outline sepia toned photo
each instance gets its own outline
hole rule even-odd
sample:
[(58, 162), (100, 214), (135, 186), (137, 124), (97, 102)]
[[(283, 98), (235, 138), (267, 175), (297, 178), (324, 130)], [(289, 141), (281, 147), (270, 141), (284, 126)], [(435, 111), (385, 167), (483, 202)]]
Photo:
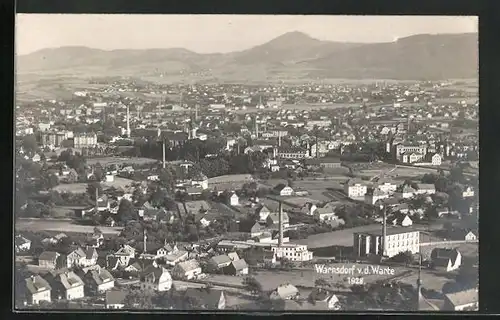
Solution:
[(479, 94), (477, 17), (455, 16), (160, 15), (118, 14), (16, 14), (15, 103), (14, 308), (21, 312), (84, 311), (151, 311), (346, 312), (361, 311), (434, 312), (478, 310), (479, 220)]

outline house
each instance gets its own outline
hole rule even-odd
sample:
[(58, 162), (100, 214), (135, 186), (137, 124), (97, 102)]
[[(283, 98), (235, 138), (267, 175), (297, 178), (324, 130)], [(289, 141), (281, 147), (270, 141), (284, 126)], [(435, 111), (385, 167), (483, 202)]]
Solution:
[(462, 196), (464, 198), (473, 197), (474, 195), (474, 191), (472, 187), (468, 186), (467, 186), (463, 189)]
[(377, 188), (375, 189), (368, 189), (367, 192), (364, 197), (365, 199), (365, 203), (372, 205), (373, 205), (378, 201), (382, 199), (385, 199), (389, 197), (389, 193), (387, 193)]
[(156, 252), (156, 256), (159, 257), (163, 257), (167, 255), (178, 251), (178, 248), (176, 244), (168, 244), (165, 239), (165, 243), (163, 247), (159, 248)]
[(271, 212), (270, 211), (266, 206), (262, 205), (256, 209), (256, 214), (258, 215), (259, 219), (259, 221), (263, 222), (266, 221), (267, 218)]
[(396, 197), (401, 199), (401, 198), (405, 199), (413, 197), (416, 192), (416, 190), (408, 186), (403, 186), (403, 187), (397, 190), (394, 194)]
[(396, 226), (408, 227), (412, 225), (414, 223), (413, 222), (409, 216), (405, 214), (397, 214), (392, 217), (387, 219), (387, 223)]
[[(127, 259), (135, 258), (136, 252), (135, 248), (132, 247), (128, 245), (123, 245), (113, 255), (120, 258), (120, 260), (125, 260), (129, 261)], [(128, 264), (128, 263), (129, 262), (125, 263)]]
[(431, 263), (434, 268), (439, 269), (443, 269), (447, 272), (456, 270), (460, 267), (461, 263), (461, 256), (460, 252), (456, 249), (434, 248), (431, 253)]
[(177, 251), (173, 251), (166, 255), (164, 258), (167, 265), (174, 266), (178, 263), (186, 260), (187, 258), (188, 260), (188, 253), (187, 251), (179, 250)]
[(316, 209), (313, 214), (314, 218), (320, 221), (332, 221), (337, 220), (337, 217), (335, 213), (333, 208), (329, 206), (325, 206), (325, 207)]
[[(267, 217), (266, 222), (268, 226), (273, 226), (278, 227), (279, 223), (279, 213), (272, 213)], [(288, 228), (289, 226), (289, 217), (287, 213), (286, 212), (282, 212), (281, 215), (283, 226), (284, 228)]]
[(203, 309), (214, 310), (222, 310), (226, 308), (226, 301), (224, 292), (220, 290), (200, 288), (187, 288), (184, 294), (184, 300), (194, 300), (200, 303), (199, 307)]
[(313, 215), (317, 208), (317, 206), (313, 203), (307, 202), (301, 210), (304, 213), (311, 216)]
[(252, 238), (255, 237), (259, 236), (264, 232), (265, 228), (258, 222), (256, 222), (252, 227), (250, 230), (250, 235)]
[(226, 255), (232, 260), (230, 261), (235, 261), (240, 260), (240, 258), (236, 252), (231, 252)]
[(16, 253), (19, 253), (29, 251), (31, 247), (31, 241), (27, 239), (22, 236), (19, 235), (15, 237), (15, 247)]
[(150, 266), (144, 270), (141, 276), (141, 289), (147, 291), (152, 291), (161, 292), (170, 290), (172, 286), (172, 278), (169, 272), (165, 269), (161, 267)]
[(346, 195), (350, 198), (359, 198), (364, 197), (367, 192), (367, 185), (362, 181), (354, 179), (351, 179), (345, 183), (344, 187), (344, 191)]
[(238, 206), (239, 204), (239, 198), (237, 194), (235, 193), (233, 193), (229, 198), (229, 205), (234, 206)]
[(309, 301), (316, 307), (310, 309), (336, 310), (341, 310), (340, 302), (337, 296), (323, 289), (316, 288), (311, 291), (309, 297)]
[(121, 309), (125, 307), (125, 300), (128, 293), (125, 291), (113, 290), (109, 290), (111, 291), (106, 291), (105, 300), (105, 305), (106, 309)]
[(443, 309), (451, 311), (478, 311), (478, 291), (476, 287), (472, 289), (466, 290), (453, 293), (446, 294), (445, 296)]
[(26, 293), (27, 303), (31, 305), (36, 305), (43, 301), (51, 302), (51, 291), (52, 289), (48, 282), (40, 276), (36, 275), (37, 276), (32, 276), (26, 279), (25, 278), (27, 292)]
[(249, 273), (249, 269), (247, 264), (245, 260), (244, 259), (240, 259), (238, 260), (232, 261), (228, 266), (224, 267), (224, 273), (227, 274), (237, 276), (242, 275), (246, 275)]
[(115, 219), (111, 216), (109, 216), (105, 221), (105, 225), (109, 227), (113, 227), (117, 224), (116, 223)]
[(265, 250), (262, 252), (262, 256), (261, 261), (265, 264), (276, 264), (277, 261), (275, 252), (267, 250)]
[(294, 192), (294, 190), (289, 186), (284, 185), (286, 184), (279, 184), (273, 188), (273, 192), (277, 195), (284, 196), (292, 196)]
[(101, 293), (114, 288), (115, 284), (115, 278), (111, 275), (109, 271), (103, 268), (97, 268), (99, 269), (89, 271), (85, 277), (85, 282), (90, 292), (97, 293)]
[(416, 194), (435, 194), (436, 190), (435, 189), (435, 185), (433, 184), (417, 184)]
[(398, 184), (392, 181), (385, 179), (380, 179), (375, 183), (374, 188), (381, 190), (382, 192), (391, 194), (395, 192), (397, 188)]
[(61, 255), (59, 253), (50, 251), (46, 251), (41, 253), (38, 259), (38, 265), (41, 267), (49, 269), (56, 269), (59, 265)]
[(478, 235), (476, 230), (458, 229), (456, 229), (452, 231), (452, 236), (450, 237), (454, 240), (461, 241), (474, 241), (478, 240)]
[(92, 266), (97, 264), (98, 254), (95, 248), (91, 247), (87, 247), (86, 249), (78, 248), (69, 253), (66, 258), (67, 266), (69, 268), (76, 266), (85, 267)]
[(85, 296), (84, 289), (84, 283), (81, 278), (71, 271), (60, 273), (55, 275), (51, 278), (53, 282), (52, 287), (54, 290), (53, 295), (59, 298), (60, 297), (66, 300), (73, 300), (82, 298)]
[(279, 286), (276, 289), (270, 293), (270, 299), (276, 300), (280, 299), (281, 300), (293, 300), (298, 298), (299, 296), (299, 290), (294, 286), (290, 284), (284, 284)]
[(428, 153), (427, 155), (426, 153), (425, 160), (426, 162), (430, 162), (433, 166), (440, 166), (442, 163), (442, 156), (438, 153)]
[(189, 280), (197, 278), (202, 273), (202, 269), (201, 268), (196, 260), (190, 260), (182, 262), (181, 262), (175, 265), (175, 266), (172, 271), (172, 275), (177, 279), (184, 280)]
[(213, 257), (208, 261), (208, 265), (211, 271), (216, 271), (220, 270), (230, 265), (232, 261), (227, 255), (219, 255)]

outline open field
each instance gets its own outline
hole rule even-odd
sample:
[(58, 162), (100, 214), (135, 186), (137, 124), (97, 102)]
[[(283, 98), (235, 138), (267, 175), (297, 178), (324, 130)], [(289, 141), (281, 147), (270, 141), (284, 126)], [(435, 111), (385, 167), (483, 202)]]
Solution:
[[(72, 223), (72, 221), (50, 220), (45, 220), (39, 219), (35, 220), (31, 219), (32, 220), (18, 220), (15, 225), (16, 230), (23, 231), (50, 231), (70, 233), (92, 233), (95, 226), (91, 226), (77, 225)], [(112, 235), (116, 235), (120, 233), (123, 228), (119, 227), (112, 227), (100, 226), (99, 229), (105, 234)]]
[[(74, 183), (70, 184), (61, 184), (52, 189), (52, 190), (63, 193), (85, 193), (87, 188), (88, 183)], [(119, 189), (126, 189), (131, 188), (131, 184), (135, 181), (128, 179), (119, 177), (115, 177), (113, 182), (102, 182), (101, 184), (104, 189), (113, 187)]]
[(131, 165), (135, 164), (137, 165), (141, 165), (150, 163), (154, 163), (158, 162), (158, 160), (147, 158), (138, 158), (116, 157), (104, 157), (102, 158), (91, 158), (87, 160), (87, 164), (92, 165), (99, 163), (104, 166), (113, 165), (113, 164), (120, 165), (127, 165), (127, 164)]
[(324, 247), (335, 246), (353, 246), (353, 233), (358, 232), (364, 232), (376, 230), (380, 229), (382, 225), (376, 224), (369, 225), (363, 226), (347, 229), (325, 233), (318, 234), (310, 236), (306, 239), (297, 240), (298, 243), (305, 244), (311, 249)]

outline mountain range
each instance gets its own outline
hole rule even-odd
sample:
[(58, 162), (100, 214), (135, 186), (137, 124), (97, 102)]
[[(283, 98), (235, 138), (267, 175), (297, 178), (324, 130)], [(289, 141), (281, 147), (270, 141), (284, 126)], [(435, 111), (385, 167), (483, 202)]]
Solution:
[(79, 46), (44, 49), (17, 57), (17, 72), (21, 74), (25, 73), (64, 72), (87, 69), (93, 72), (111, 75), (143, 75), (156, 73), (177, 74), (182, 70), (188, 73), (208, 72), (214, 77), (221, 79), (254, 79), (264, 80), (269, 77), (312, 78), (427, 80), (473, 78), (478, 78), (478, 33), (427, 35), (429, 34), (411, 36), (386, 43), (353, 43), (324, 41), (313, 38), (301, 32), (289, 32), (266, 43), (243, 51), (227, 53), (201, 54), (183, 48), (131, 50), (123, 49), (109, 51)]

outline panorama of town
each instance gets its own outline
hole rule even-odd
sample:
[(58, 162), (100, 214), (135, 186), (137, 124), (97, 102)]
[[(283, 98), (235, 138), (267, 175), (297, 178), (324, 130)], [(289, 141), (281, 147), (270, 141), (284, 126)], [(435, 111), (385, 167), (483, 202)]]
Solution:
[[(478, 264), (478, 110), (477, 83), (455, 81), (354, 84), (253, 85), (221, 84), (161, 85), (138, 80), (101, 78), (89, 81), (85, 90), (75, 91), (71, 99), (39, 100), (19, 103), (16, 107), (15, 278), (16, 308), (28, 309), (303, 310), (473, 310), (477, 308)], [(137, 97), (137, 93), (162, 95), (159, 102)]]

